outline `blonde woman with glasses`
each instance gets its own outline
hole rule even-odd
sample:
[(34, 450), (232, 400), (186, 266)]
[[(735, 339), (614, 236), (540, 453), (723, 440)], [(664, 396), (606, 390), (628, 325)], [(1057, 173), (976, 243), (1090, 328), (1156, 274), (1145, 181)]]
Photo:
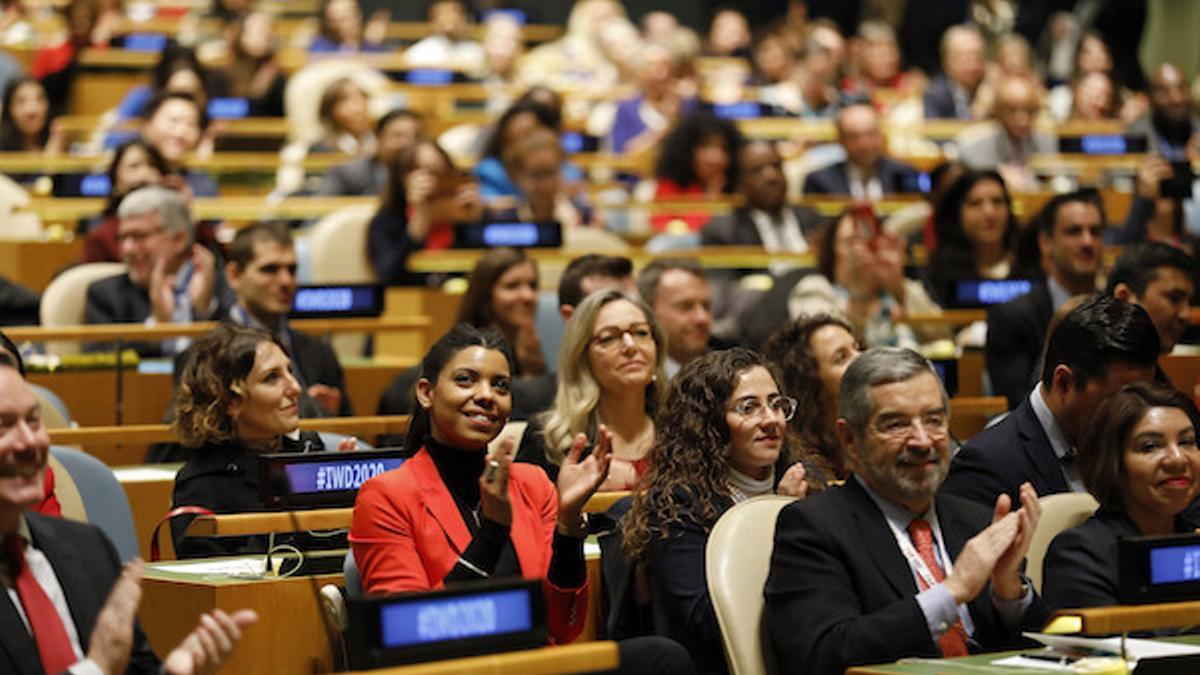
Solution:
[(609, 475), (600, 491), (631, 490), (650, 466), (647, 459), (654, 437), (653, 419), (666, 378), (664, 367), (666, 352), (665, 338), (651, 310), (637, 298), (617, 290), (602, 290), (592, 294), (579, 304), (566, 327), (558, 357), (558, 386), (554, 404), (551, 409), (530, 421), (517, 454), (516, 461), (540, 464), (553, 481), (572, 441), (581, 434), (593, 440), (600, 425), (604, 424), (612, 435), (612, 460)]

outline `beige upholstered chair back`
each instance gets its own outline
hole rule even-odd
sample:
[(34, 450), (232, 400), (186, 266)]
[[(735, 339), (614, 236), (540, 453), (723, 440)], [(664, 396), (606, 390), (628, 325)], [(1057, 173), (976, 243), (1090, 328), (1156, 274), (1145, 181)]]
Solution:
[[(368, 258), (368, 226), (377, 207), (371, 204), (340, 209), (325, 216), (314, 225), (308, 236), (312, 265), (312, 284), (338, 283), (376, 283), (378, 279)], [(367, 335), (354, 333), (340, 333), (332, 337), (332, 345), (340, 358), (362, 356)]]
[(727, 661), (732, 675), (748, 675), (777, 672), (764, 625), (764, 607), (763, 590), (768, 574), (774, 540), (775, 524), (779, 511), (795, 500), (790, 497), (767, 495), (748, 500), (733, 507), (720, 518), (710, 534), (706, 549), (706, 580), (721, 632)]
[(1043, 573), (1043, 563), (1048, 547), (1056, 535), (1063, 531), (1079, 525), (1090, 517), (1100, 504), (1088, 493), (1060, 493), (1045, 496), (1039, 500), (1042, 508), (1042, 514), (1027, 551), (1025, 572), (1037, 592), (1041, 593)]
[[(126, 266), (122, 263), (102, 262), (81, 264), (66, 270), (53, 279), (43, 292), (40, 309), (41, 324), (46, 327), (80, 326), (84, 321), (87, 288), (95, 281), (123, 273)], [(47, 342), (46, 347), (48, 353), (61, 354), (77, 354), (82, 350), (79, 342)]]

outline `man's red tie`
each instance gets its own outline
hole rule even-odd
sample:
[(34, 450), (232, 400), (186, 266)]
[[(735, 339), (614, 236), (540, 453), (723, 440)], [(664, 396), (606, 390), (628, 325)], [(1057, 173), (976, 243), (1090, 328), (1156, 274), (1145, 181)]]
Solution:
[(24, 553), (25, 543), (20, 535), (13, 534), (5, 538), (3, 547), (21, 604), (32, 630), (43, 668), (46, 673), (59, 673), (65, 671), (77, 661), (63, 622), (52, 602), (36, 579), (31, 569), (25, 563)]
[[(917, 552), (937, 582), (943, 581), (945, 576), (943, 568), (938, 564), (934, 551), (932, 529), (929, 523), (921, 518), (915, 518), (908, 526), (908, 532)], [(939, 640), (939, 646), (943, 657), (952, 657), (968, 655), (965, 630), (960, 620), (944, 632)], [(928, 585), (922, 575), (917, 575), (921, 590), (927, 589)]]

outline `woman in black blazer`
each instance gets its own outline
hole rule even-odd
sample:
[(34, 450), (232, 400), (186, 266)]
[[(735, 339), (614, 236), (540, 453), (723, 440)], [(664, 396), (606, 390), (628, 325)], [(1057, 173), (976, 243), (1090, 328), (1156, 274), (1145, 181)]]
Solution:
[[(298, 403), (301, 389), (292, 371), (291, 360), (280, 342), (265, 331), (223, 323), (192, 346), (175, 397), (176, 415), (172, 426), (189, 457), (176, 477), (172, 501), (173, 507), (196, 506), (218, 514), (261, 510), (259, 463), (260, 453), (311, 452), (327, 450), (315, 432), (299, 431)], [(252, 541), (218, 542), (203, 538), (183, 537), (195, 514), (182, 514), (171, 521), (177, 556), (190, 557), (263, 549)], [(348, 450), (356, 448), (354, 439), (347, 439), (337, 449)]]
[(1109, 396), (1096, 408), (1079, 447), (1078, 460), (1082, 477), (1092, 495), (1100, 502), (1100, 509), (1084, 524), (1060, 533), (1052, 542), (1043, 563), (1043, 596), (1050, 610), (1118, 605), (1118, 540), (1127, 537), (1193, 532), (1197, 524), (1189, 521), (1184, 514), (1200, 486), (1200, 448), (1197, 443), (1200, 415), (1192, 399), (1177, 391), (1148, 383), (1128, 385)]
[(727, 669), (720, 631), (706, 582), (704, 558), (708, 535), (722, 514), (737, 503), (756, 496), (778, 492), (802, 497), (805, 493), (803, 465), (798, 464), (778, 481), (776, 467), (782, 452), (787, 423), (796, 411), (796, 400), (783, 395), (764, 357), (742, 347), (702, 355), (685, 365), (674, 378), (656, 418), (654, 446), (650, 452), (650, 468), (633, 497), (632, 509), (623, 521), (625, 547), (631, 559), (644, 566), (650, 592), (655, 633), (677, 640), (688, 650), (699, 673), (726, 673)]

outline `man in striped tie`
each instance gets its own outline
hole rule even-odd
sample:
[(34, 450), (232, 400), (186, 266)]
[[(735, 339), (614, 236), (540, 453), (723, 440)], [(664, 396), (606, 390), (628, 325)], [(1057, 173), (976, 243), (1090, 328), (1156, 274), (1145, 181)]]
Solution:
[(1036, 494), (1029, 484), (1022, 485), (1018, 510), (1004, 494), (992, 510), (953, 496), (936, 494), (948, 470), (950, 450), (948, 398), (933, 368), (923, 357), (907, 349), (876, 348), (859, 355), (844, 373), (840, 393), (838, 430), (854, 474), (842, 485), (785, 508), (780, 514), (766, 592), (767, 622), (779, 663), (804, 663), (811, 673), (840, 673), (850, 666), (893, 661), (905, 657), (952, 657), (978, 651), (1021, 646), (1020, 631), (1041, 629), (1047, 612), (1020, 572), (1040, 511)]

